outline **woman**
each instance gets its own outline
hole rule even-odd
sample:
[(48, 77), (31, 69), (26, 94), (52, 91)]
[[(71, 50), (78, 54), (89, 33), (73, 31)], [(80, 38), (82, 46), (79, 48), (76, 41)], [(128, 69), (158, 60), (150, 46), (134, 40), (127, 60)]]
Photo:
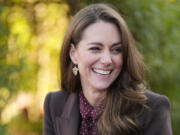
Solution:
[(134, 40), (125, 22), (118, 12), (106, 5), (102, 4), (93, 4), (79, 11), (74, 17), (66, 33), (62, 47), (60, 59), (61, 81), (61, 91), (49, 93), (46, 97), (44, 107), (43, 135), (124, 135), (172, 135), (169, 111), (170, 111), (170, 107), (169, 100), (164, 96), (145, 90), (144, 83), (144, 70), (143, 60), (141, 55), (136, 48)]

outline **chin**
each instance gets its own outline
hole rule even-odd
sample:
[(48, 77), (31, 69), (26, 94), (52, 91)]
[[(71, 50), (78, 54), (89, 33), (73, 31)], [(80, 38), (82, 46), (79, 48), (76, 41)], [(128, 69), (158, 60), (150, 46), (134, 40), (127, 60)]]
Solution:
[(103, 84), (105, 85), (100, 85), (96, 86), (98, 85), (94, 86), (94, 90), (95, 89), (100, 91), (107, 90), (107, 88), (111, 85)]

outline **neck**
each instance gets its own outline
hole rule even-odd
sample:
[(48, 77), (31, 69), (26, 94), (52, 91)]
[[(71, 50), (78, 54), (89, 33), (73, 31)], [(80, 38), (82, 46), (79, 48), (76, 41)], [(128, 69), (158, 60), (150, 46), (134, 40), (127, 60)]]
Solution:
[(83, 88), (83, 93), (85, 97), (89, 103), (91, 105), (95, 107), (96, 106), (102, 102), (102, 99), (103, 101), (106, 96), (106, 90), (84, 90)]

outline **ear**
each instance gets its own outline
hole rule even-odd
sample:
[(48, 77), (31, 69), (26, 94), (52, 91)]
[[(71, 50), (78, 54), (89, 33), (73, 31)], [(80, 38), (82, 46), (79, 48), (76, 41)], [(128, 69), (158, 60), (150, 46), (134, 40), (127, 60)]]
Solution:
[(77, 50), (74, 45), (74, 44), (71, 43), (70, 52), (69, 50), (69, 55), (71, 59), (71, 61), (74, 63), (72, 64), (77, 64), (78, 63), (77, 60)]

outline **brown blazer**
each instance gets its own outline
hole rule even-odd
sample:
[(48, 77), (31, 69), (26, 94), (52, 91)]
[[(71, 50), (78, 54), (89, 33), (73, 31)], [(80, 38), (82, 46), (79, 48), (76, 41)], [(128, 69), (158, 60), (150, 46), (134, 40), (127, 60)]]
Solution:
[[(79, 133), (80, 114), (79, 111), (79, 100), (77, 94), (68, 94), (67, 92), (63, 91), (57, 91), (59, 92), (53, 92), (47, 94), (45, 101), (44, 106), (44, 110), (43, 131), (43, 135), (78, 135)], [(141, 115), (138, 119), (140, 123), (142, 129), (143, 135), (172, 135), (171, 123), (170, 118), (170, 106), (168, 98), (164, 96), (148, 91), (146, 91), (145, 95), (149, 98), (148, 99), (146, 104), (151, 108), (151, 111), (146, 109)]]

